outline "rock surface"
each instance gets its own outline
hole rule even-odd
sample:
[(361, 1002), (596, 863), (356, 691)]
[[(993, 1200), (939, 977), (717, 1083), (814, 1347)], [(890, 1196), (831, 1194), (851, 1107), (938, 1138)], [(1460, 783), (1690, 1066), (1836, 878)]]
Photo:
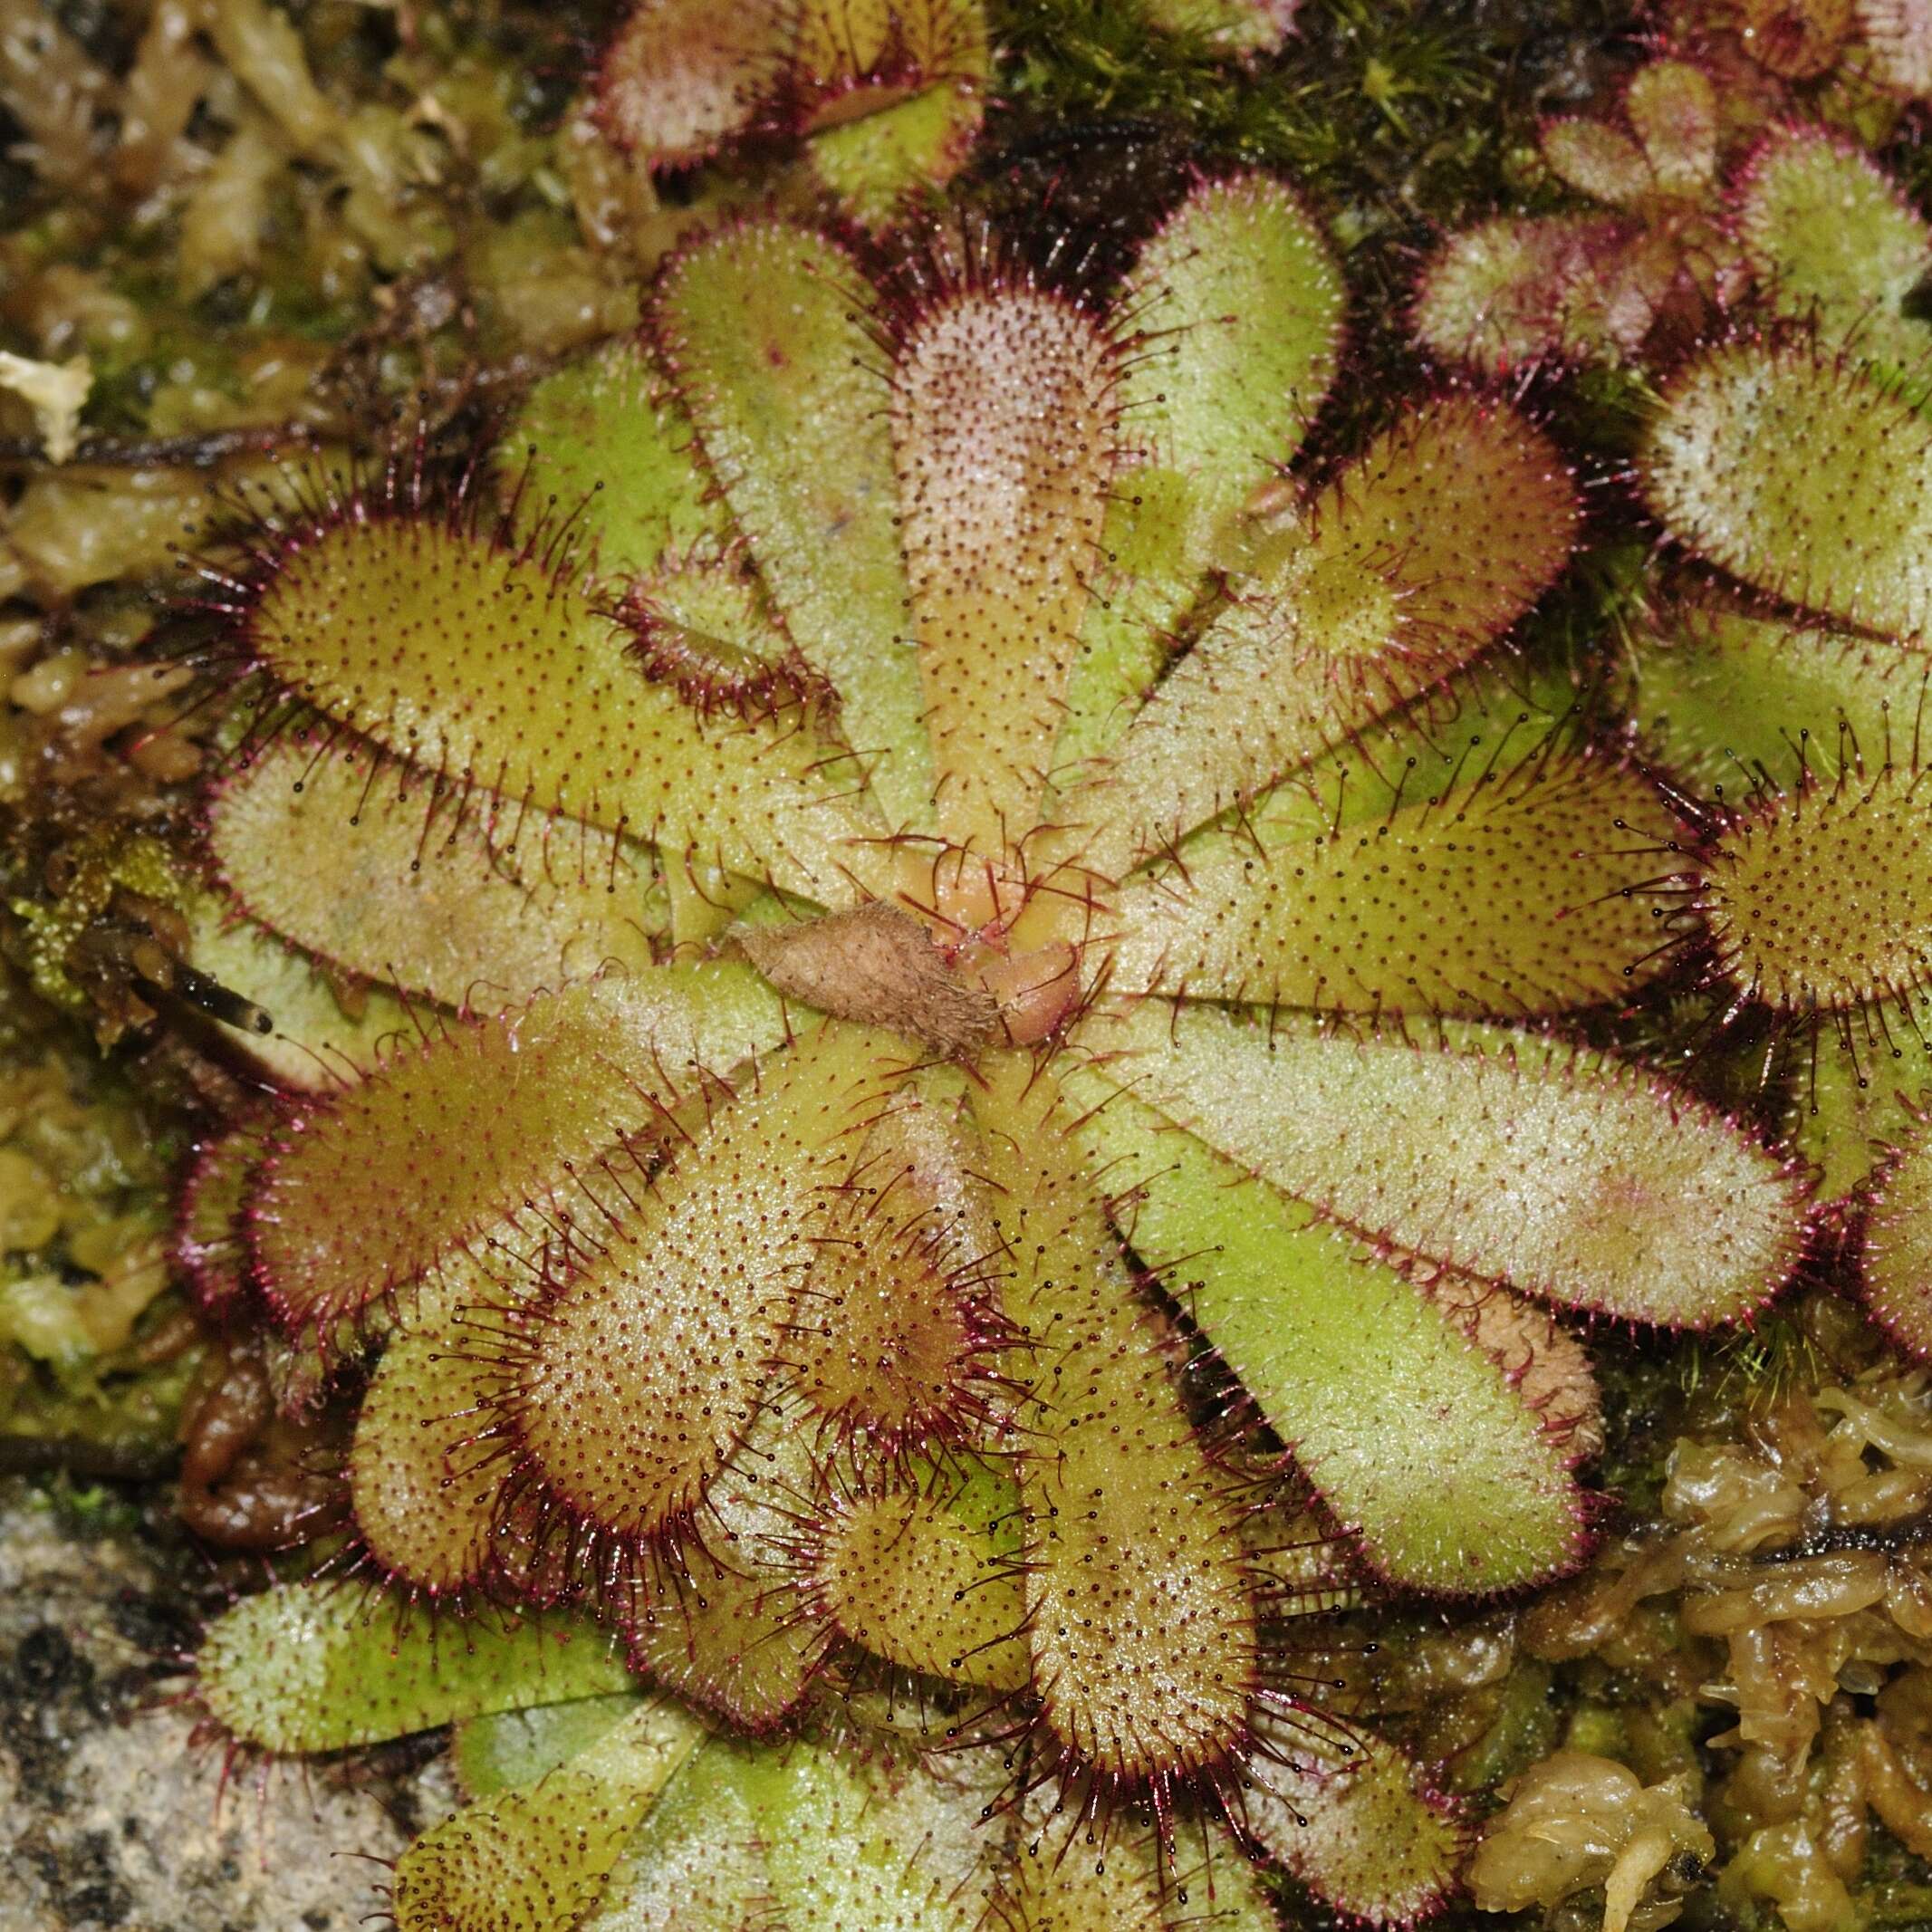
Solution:
[[(183, 1581), (198, 1563), (151, 1532), (84, 1535), (43, 1495), (21, 1481), (0, 1482), (0, 1932), (354, 1932), (380, 1902), (385, 1870), (367, 1860), (394, 1858), (411, 1830), (439, 1812), (437, 1773), (421, 1772), (421, 1752), (399, 1751), (393, 1764), (260, 1769), (237, 1762), (224, 1791), (221, 1744), (191, 1745), (194, 1715), (170, 1702), (184, 1684), (171, 1660), (192, 1645), (200, 1608)], [(212, 1577), (204, 1596), (220, 1602)]]

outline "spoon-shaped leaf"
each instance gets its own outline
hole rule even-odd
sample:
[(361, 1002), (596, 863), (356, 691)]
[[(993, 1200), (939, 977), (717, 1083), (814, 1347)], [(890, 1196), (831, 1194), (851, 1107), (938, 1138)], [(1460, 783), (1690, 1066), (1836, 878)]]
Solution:
[(1687, 548), (1759, 590), (1826, 617), (1898, 638), (1920, 637), (1932, 623), (1932, 424), (1891, 395), (1879, 379), (1801, 341), (1779, 347), (1745, 341), (1694, 358), (1671, 383), (1641, 462), (1646, 495), (1670, 533)]
[(1745, 163), (1735, 194), (1736, 227), (1752, 270), (1781, 312), (1815, 322), (1824, 340), (1850, 341), (1856, 353), (1910, 364), (1932, 348), (1932, 332), (1900, 313), (1903, 303), (1932, 267), (1932, 228), (1864, 149), (1821, 128), (1788, 123), (1773, 128)]
[(939, 779), (939, 828), (952, 842), (996, 855), (1035, 820), (1078, 639), (1117, 453), (1116, 348), (1104, 328), (1080, 307), (1023, 284), (995, 281), (944, 293), (907, 326), (893, 368), (892, 423), (904, 543), (928, 733)]
[(456, 1007), (514, 1004), (568, 977), (587, 977), (607, 964), (648, 967), (668, 919), (660, 893), (653, 892), (649, 852), (610, 833), (413, 774), (353, 740), (317, 745), (293, 735), (281, 739), (226, 781), (208, 810), (208, 843), (227, 889), (255, 918), (344, 971)]
[(236, 1603), (210, 1624), (197, 1660), (199, 1689), (212, 1715), (239, 1741), (277, 1753), (331, 1751), (400, 1737), (462, 1716), (609, 1694), (631, 1687), (629, 1671), (594, 1629), (553, 1614), (476, 1616), (456, 1633), (427, 1613), (356, 1583), (322, 1582), (280, 1586)]
[(872, 764), (872, 784), (895, 826), (927, 818), (933, 794), (917, 663), (901, 646), (908, 588), (895, 531), (896, 476), (870, 296), (850, 259), (829, 241), (801, 227), (755, 221), (701, 242), (673, 262), (658, 290), (654, 325), (662, 355), (686, 408), (697, 426), (705, 456), (798, 649), (839, 690), (847, 742)]
[(1276, 1725), (1263, 1727), (1262, 1736), (1274, 1754), (1258, 1756), (1244, 1814), (1250, 1832), (1284, 1867), (1341, 1911), (1379, 1926), (1408, 1926), (1438, 1908), (1455, 1889), (1456, 1870), (1467, 1849), (1468, 1829), (1451, 1803), (1432, 1792), (1420, 1767), (1389, 1742), (1358, 1735), (1358, 1747), (1349, 1758), (1338, 1757), (1331, 1745)]
[(973, 1101), (985, 1144), (980, 1170), (996, 1194), (989, 1207), (1011, 1277), (1003, 1285), (1009, 1322), (1029, 1339), (1026, 1363), (1011, 1370), (1026, 1387), (1019, 1472), (1033, 1669), (1053, 1734), (1087, 1763), (1129, 1779), (1165, 1781), (1223, 1763), (1245, 1740), (1247, 1701), (1258, 1671), (1257, 1606), (1235, 1530), (1238, 1511), (1232, 1481), (1213, 1465), (1181, 1407), (1150, 1312), (1139, 1307), (1051, 1076), (1024, 1055), (1003, 1053), (983, 1067), (987, 1083)]
[(1899, 1149), (1880, 1170), (1864, 1242), (1863, 1268), (1866, 1300), (1878, 1320), (1905, 1347), (1920, 1358), (1932, 1357), (1932, 1140), (1920, 1120), (1903, 1136)]
[(791, 1552), (799, 1522), (819, 1482), (812, 1437), (799, 1410), (775, 1394), (752, 1417), (738, 1446), (707, 1492), (697, 1531), (630, 1565), (630, 1575), (620, 1581), (620, 1620), (634, 1668), (661, 1687), (718, 1715), (736, 1731), (763, 1736), (797, 1713), (823, 1659), (831, 1634), (825, 1619), (801, 1593)]
[(1255, 529), (1250, 571), (1235, 581), (1233, 602), (1150, 695), (1116, 745), (1110, 773), (1067, 801), (1064, 817), (1090, 827), (1089, 863), (1114, 877), (1237, 803), (1245, 801), (1474, 659), (1530, 607), (1567, 560), (1576, 515), (1572, 486), (1552, 446), (1511, 409), (1450, 399), (1426, 409), (1363, 453), (1312, 509), (1308, 522)]
[(1331, 784), (1282, 785), (1235, 826), (1203, 831), (1184, 841), (1170, 867), (1132, 879), (1116, 900), (1121, 938), (1110, 954), (1112, 987), (1309, 1008), (1521, 1014), (1564, 1010), (1624, 996), (1639, 967), (1652, 972), (1667, 956), (1658, 942), (1676, 821), (1644, 776), (1608, 757), (1581, 755), (1525, 735), (1520, 752), (1500, 744), (1485, 757), (1460, 731), (1444, 753), (1418, 739), (1396, 787), (1370, 775), (1348, 804)]
[(1721, 969), (1762, 999), (1787, 1012), (1802, 1014), (1908, 996), (1932, 975), (1932, 793), (1925, 771), (1888, 764), (1866, 773), (1843, 766), (1829, 786), (1806, 781), (1738, 818), (1706, 861), (1698, 898)]
[(590, 1170), (628, 1136), (652, 1136), (701, 1081), (697, 1068), (725, 1069), (783, 1034), (778, 1004), (747, 967), (716, 965), (672, 967), (577, 986), (487, 1022), (451, 1024), (446, 1034), (399, 1047), (377, 1078), (286, 1120), (267, 1159), (251, 1216), (254, 1250), (268, 1292), (288, 1321), (325, 1324), (410, 1285), (533, 1199), (565, 1184), (573, 1163)]
[(579, 1754), (527, 1788), (508, 1788), (466, 1806), (417, 1838), (397, 1865), (391, 1908), (399, 1932), (574, 1932), (602, 1895), (610, 1872), (661, 1790), (704, 1735), (696, 1721), (670, 1706), (640, 1705)]
[(1291, 1018), (1264, 1026), (1208, 1007), (1175, 1011), (1151, 1001), (1107, 1029), (1097, 1022), (1083, 1038), (1127, 1049), (1099, 1072), (1249, 1170), (1370, 1237), (1539, 1296), (1647, 1322), (1697, 1327), (1749, 1312), (1783, 1285), (1802, 1247), (1802, 1190), (1783, 1163), (1705, 1103), (1669, 1090), (1639, 1067), (1502, 1027), (1459, 1026), (1441, 1047), (1380, 1036), (1360, 1041)]
[(255, 589), (247, 618), (250, 648), (288, 693), (460, 791), (484, 790), (512, 813), (522, 804), (662, 845), (834, 904), (848, 901), (875, 826), (827, 764), (831, 749), (796, 721), (706, 719), (672, 687), (647, 681), (631, 657), (630, 633), (600, 613), (570, 579), (530, 547), (475, 530), (468, 522), (363, 501), (284, 536)]
[(745, 1434), (774, 1375), (782, 1335), (812, 1254), (806, 1232), (818, 1192), (841, 1179), (889, 1081), (907, 1068), (908, 1050), (896, 1038), (830, 1024), (758, 1064), (641, 1189), (546, 1281), (540, 1303), (511, 1317), (509, 1386), (503, 1404), (534, 1481), (567, 1515), (628, 1546), (662, 1536), (688, 1519)]
[(1466, 1336), (1456, 1317), (1314, 1215), (1094, 1073), (1081, 1075), (1072, 1091), (1091, 1107), (1081, 1131), (1113, 1185), (1133, 1193), (1124, 1212), (1137, 1253), (1170, 1273), (1170, 1283), (1338, 1517), (1359, 1535), (1366, 1559), (1394, 1582), (1438, 1591), (1478, 1593), (1520, 1586), (1574, 1564), (1583, 1550), (1581, 1498), (1568, 1473), (1572, 1447), (1522, 1399), (1515, 1378)]
[(1345, 303), (1341, 278), (1320, 229), (1288, 185), (1264, 175), (1240, 175), (1198, 186), (1147, 243), (1114, 308), (1140, 337), (1120, 373), (1119, 397), (1129, 468), (1116, 484), (1101, 541), (1106, 595), (1089, 605), (1057, 753), (1068, 766), (1103, 748), (1158, 672), (1170, 632), (1251, 496), (1295, 455), (1333, 380)]
[(803, 1585), (845, 1635), (877, 1655), (925, 1675), (1006, 1691), (1024, 1691), (1033, 1679), (1024, 1626), (1027, 1610), (1016, 1545), (1008, 1531), (1019, 1505), (1011, 1483), (987, 1465), (968, 1462), (928, 1466), (914, 1477), (899, 1475), (829, 1496), (807, 1535)]

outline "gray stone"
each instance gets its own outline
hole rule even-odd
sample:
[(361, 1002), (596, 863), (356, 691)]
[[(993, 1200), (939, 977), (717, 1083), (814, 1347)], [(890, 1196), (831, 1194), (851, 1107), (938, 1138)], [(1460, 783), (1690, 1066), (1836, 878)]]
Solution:
[(187, 1680), (168, 1664), (193, 1646), (197, 1615), (189, 1582), (199, 1561), (151, 1533), (79, 1537), (44, 1497), (19, 1481), (0, 1482), (0, 1932), (356, 1932), (382, 1902), (386, 1870), (408, 1835), (446, 1808), (439, 1764), (424, 1773), (421, 1751), (404, 1747), (389, 1756), (304, 1766), (234, 1762), (225, 1785), (222, 1740), (195, 1741), (196, 1715), (180, 1701)]

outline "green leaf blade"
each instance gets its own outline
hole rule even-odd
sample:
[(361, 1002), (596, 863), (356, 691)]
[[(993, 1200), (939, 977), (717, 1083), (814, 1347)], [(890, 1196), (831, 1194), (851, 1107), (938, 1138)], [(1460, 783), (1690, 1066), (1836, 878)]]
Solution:
[(631, 1675), (603, 1636), (589, 1627), (556, 1614), (474, 1618), (457, 1630), (360, 1583), (328, 1582), (282, 1586), (235, 1604), (209, 1625), (197, 1658), (198, 1684), (210, 1713), (237, 1740), (274, 1753), (315, 1753), (388, 1741), (471, 1716), (613, 1693), (632, 1687)]
[(862, 757), (874, 758), (872, 785), (895, 826), (923, 821), (933, 795), (917, 664), (902, 645), (908, 586), (893, 523), (898, 495), (879, 354), (870, 335), (872, 302), (850, 258), (825, 238), (775, 221), (755, 221), (700, 243), (673, 262), (659, 285), (653, 321), (658, 343), (685, 406), (697, 424), (706, 457), (800, 651), (841, 693), (847, 740)]
[(1748, 1313), (1784, 1283), (1803, 1247), (1803, 1188), (1783, 1163), (1704, 1103), (1668, 1090), (1637, 1067), (1509, 1028), (1463, 1025), (1440, 1047), (1378, 1035), (1359, 1041), (1293, 1019), (1263, 1026), (1207, 1007), (1171, 1011), (1152, 1001), (1110, 1030), (1093, 1026), (1089, 1043), (1127, 1049), (1100, 1071), (1261, 1178), (1309, 1202), (1363, 1235), (1541, 1297), (1634, 1320), (1698, 1328)]
[(1359, 1536), (1368, 1562), (1398, 1584), (1457, 1595), (1514, 1588), (1573, 1566), (1583, 1548), (1581, 1499), (1568, 1472), (1569, 1452), (1524, 1406), (1503, 1373), (1412, 1286), (1313, 1215), (1098, 1077), (1083, 1077), (1075, 1091), (1101, 1101), (1082, 1133), (1120, 1186), (1141, 1189), (1131, 1216), (1131, 1238), (1150, 1264), (1173, 1266), (1173, 1286), (1338, 1516)]

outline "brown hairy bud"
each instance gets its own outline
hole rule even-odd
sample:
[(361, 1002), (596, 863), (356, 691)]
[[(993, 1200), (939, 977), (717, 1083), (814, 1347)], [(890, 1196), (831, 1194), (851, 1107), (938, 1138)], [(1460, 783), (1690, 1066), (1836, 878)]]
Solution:
[(947, 1057), (957, 1057), (989, 1039), (998, 1022), (998, 1004), (992, 992), (966, 984), (918, 919), (882, 900), (858, 908), (788, 928), (739, 928), (731, 936), (737, 948), (779, 991), (838, 1017), (879, 1026), (911, 1037)]

